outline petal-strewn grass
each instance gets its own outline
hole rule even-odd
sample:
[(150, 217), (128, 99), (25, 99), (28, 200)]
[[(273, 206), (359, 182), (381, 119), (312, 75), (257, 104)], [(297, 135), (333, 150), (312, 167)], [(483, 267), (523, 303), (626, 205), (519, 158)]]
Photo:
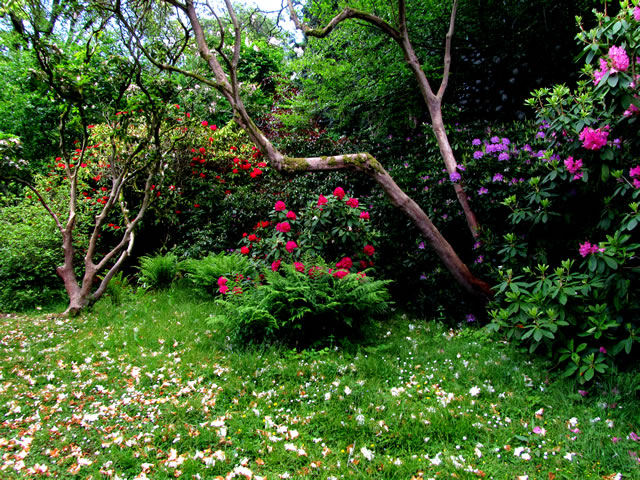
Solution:
[(554, 479), (639, 478), (640, 412), (637, 399), (638, 377), (628, 373), (609, 385), (595, 385), (581, 395), (573, 386), (553, 379), (546, 364), (526, 360), (505, 343), (491, 339), (480, 330), (450, 330), (437, 323), (398, 316), (375, 328), (362, 343), (316, 351), (297, 352), (277, 347), (239, 351), (230, 350), (224, 336), (206, 326), (214, 305), (195, 300), (178, 291), (137, 297), (116, 308), (105, 299), (84, 317), (68, 319), (52, 315), (4, 316), (0, 319), (0, 478), (49, 477), (108, 478), (379, 478), (384, 479), (439, 478)]

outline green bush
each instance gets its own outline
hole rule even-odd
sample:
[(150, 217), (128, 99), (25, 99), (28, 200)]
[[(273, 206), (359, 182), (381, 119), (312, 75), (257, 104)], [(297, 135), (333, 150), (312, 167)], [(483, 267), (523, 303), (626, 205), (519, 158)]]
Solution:
[(200, 293), (204, 295), (212, 295), (218, 292), (218, 278), (223, 277), (235, 278), (239, 275), (250, 278), (255, 272), (250, 260), (245, 256), (238, 254), (228, 254), (221, 252), (217, 254), (212, 254), (200, 260), (191, 259), (184, 262), (183, 268), (186, 273), (186, 277), (192, 286)]
[(146, 256), (140, 257), (139, 275), (138, 279), (143, 288), (156, 289), (164, 289), (169, 287), (177, 277), (179, 269), (178, 257), (174, 254), (170, 253), (166, 255)]
[(42, 207), (28, 199), (15, 206), (5, 206), (0, 211), (0, 282), (0, 311), (20, 311), (63, 300), (65, 295), (63, 284), (56, 272), (56, 267), (62, 263), (62, 251), (60, 247), (60, 237), (52, 220)]
[(264, 283), (245, 291), (233, 281), (220, 279), (219, 283), (226, 293), (216, 302), (222, 307), (221, 312), (210, 321), (215, 325), (222, 325), (234, 341), (241, 344), (279, 341), (299, 347), (315, 346), (335, 337), (342, 337), (356, 332), (365, 324), (388, 309), (390, 305), (390, 295), (385, 287), (391, 282), (372, 279), (362, 272), (355, 274), (340, 270), (335, 271), (325, 265), (321, 259), (315, 258), (313, 265), (306, 266), (301, 262), (281, 265), (277, 272), (265, 269), (262, 275)]

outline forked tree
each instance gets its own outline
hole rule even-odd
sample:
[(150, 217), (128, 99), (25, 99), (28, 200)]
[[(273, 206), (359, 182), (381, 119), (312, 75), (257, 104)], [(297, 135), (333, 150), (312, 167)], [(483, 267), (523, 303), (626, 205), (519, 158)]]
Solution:
[[(120, 0), (116, 0), (109, 8), (131, 35), (132, 39), (151, 62), (161, 69), (179, 73), (193, 78), (216, 89), (228, 102), (233, 110), (235, 122), (246, 131), (250, 138), (261, 150), (275, 169), (285, 172), (303, 172), (346, 169), (362, 173), (373, 179), (387, 195), (391, 203), (411, 219), (460, 286), (472, 295), (485, 299), (492, 296), (491, 288), (487, 283), (475, 277), (419, 205), (404, 193), (377, 159), (367, 152), (362, 152), (325, 157), (290, 157), (285, 155), (274, 146), (251, 118), (242, 99), (238, 71), (243, 34), (242, 28), (230, 0), (223, 0), (226, 11), (224, 18), (208, 2), (196, 4), (193, 0), (164, 0), (164, 5), (174, 7), (173, 22), (181, 23), (183, 17), (190, 27), (184, 29), (186, 43), (192, 35), (198, 53), (206, 65), (211, 75), (203, 75), (187, 68), (161, 62), (145, 43), (152, 41), (149, 37), (153, 30), (149, 25), (159, 17), (152, 4), (133, 2), (126, 4)], [(440, 107), (448, 75), (448, 62), (444, 62), (447, 74), (437, 95), (427, 92), (430, 98), (436, 123), (442, 126), (440, 136), (446, 139), (440, 111)], [(456, 2), (454, 4), (448, 43), (452, 34)], [(212, 19), (218, 30), (216, 35), (211, 35)], [(451, 153), (446, 155), (450, 162), (456, 162)], [(448, 146), (448, 141), (442, 144), (441, 148)], [(207, 25), (207, 35), (202, 23)], [(397, 33), (400, 40), (403, 34)], [(183, 42), (173, 39), (177, 43)]]

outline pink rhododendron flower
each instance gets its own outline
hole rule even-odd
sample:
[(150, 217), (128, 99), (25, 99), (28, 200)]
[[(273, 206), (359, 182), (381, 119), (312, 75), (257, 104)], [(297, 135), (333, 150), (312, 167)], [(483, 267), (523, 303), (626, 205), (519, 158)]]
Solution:
[(342, 200), (345, 195), (345, 192), (343, 188), (341, 187), (337, 187), (332, 194), (340, 200)]
[(600, 150), (607, 142), (607, 138), (609, 134), (608, 130), (609, 126), (602, 127), (604, 128), (593, 129), (589, 127), (585, 127), (579, 134), (579, 138), (582, 142), (583, 147), (590, 150)]
[(224, 277), (220, 276), (217, 282), (218, 286), (222, 286), (227, 284), (228, 280)]
[(288, 222), (283, 222), (276, 224), (276, 230), (280, 232), (285, 233), (289, 232), (291, 230), (291, 226), (290, 225)]
[(220, 286), (219, 291), (222, 294), (224, 294), (228, 292), (229, 291), (229, 287), (225, 285), (221, 285), (223, 286)]
[(353, 265), (353, 263), (350, 257), (344, 257), (343, 259), (338, 262), (337, 261), (336, 267), (340, 269), (350, 269)]
[(633, 168), (630, 169), (629, 174), (631, 177), (640, 176), (640, 165), (638, 165)]
[(357, 208), (359, 204), (359, 203), (358, 199), (354, 198), (349, 198), (346, 202), (348, 206), (352, 207), (353, 208)]
[(589, 242), (585, 242), (584, 244), (580, 244), (579, 252), (582, 257), (586, 257), (587, 255), (605, 251), (605, 247), (598, 247), (598, 245), (593, 245)]
[(282, 201), (277, 201), (274, 206), (275, 211), (284, 211), (286, 208), (286, 206), (284, 202)]
[(375, 252), (375, 250), (373, 246), (371, 245), (366, 245), (363, 249), (364, 253), (369, 256), (373, 256)]
[(290, 253), (299, 246), (297, 244), (295, 241), (288, 241), (285, 246), (286, 250)]
[(338, 270), (333, 273), (333, 276), (341, 279), (350, 273), (345, 270)]
[(612, 69), (618, 72), (623, 72), (627, 70), (629, 66), (629, 58), (624, 48), (615, 46), (611, 46), (608, 52), (608, 55), (611, 60)]
[(286, 218), (292, 220), (296, 220), (297, 218), (296, 213), (292, 211), (288, 211), (286, 215)]
[(633, 15), (635, 20), (638, 21), (640, 21), (640, 6), (636, 6), (633, 11)]
[(634, 104), (630, 104), (628, 108), (628, 109), (623, 112), (623, 116), (626, 118), (630, 117), (640, 112), (640, 109)]
[(278, 270), (281, 264), (281, 260), (279, 259), (275, 261), (274, 261), (271, 266), (272, 271), (274, 271), (274, 272)]
[(360, 218), (364, 220), (369, 220), (370, 218), (370, 213), (365, 211), (360, 213)]
[(320, 195), (318, 199), (317, 205), (319, 206), (326, 205), (328, 201), (327, 198), (322, 195)]
[(294, 262), (294, 268), (298, 271), (303, 273), (305, 272), (305, 268), (303, 264), (300, 262)]

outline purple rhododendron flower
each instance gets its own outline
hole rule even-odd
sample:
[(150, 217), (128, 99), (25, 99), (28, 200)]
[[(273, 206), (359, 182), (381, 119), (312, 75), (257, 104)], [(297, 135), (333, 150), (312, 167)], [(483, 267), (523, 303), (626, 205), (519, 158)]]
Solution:
[(491, 137), (490, 141), (495, 144), (500, 142), (501, 141), (499, 137), (495, 136)]
[(453, 172), (449, 174), (450, 181), (455, 183), (461, 179), (461, 177), (460, 173), (456, 172)]
[(504, 161), (509, 159), (509, 154), (505, 152), (503, 152), (499, 154), (498, 159), (500, 161)]
[(483, 195), (488, 193), (488, 189), (485, 187), (481, 187), (478, 191), (478, 195)]
[(479, 159), (483, 157), (484, 156), (484, 152), (480, 150), (478, 151), (474, 151), (473, 156), (474, 159)]
[(473, 140), (472, 143), (473, 146), (477, 146), (481, 145), (481, 140), (477, 138)]
[(497, 173), (493, 176), (492, 181), (495, 182), (502, 182), (504, 178), (502, 174), (501, 173)]
[(638, 21), (640, 21), (640, 6), (636, 6), (633, 11), (633, 15), (635, 20)]

